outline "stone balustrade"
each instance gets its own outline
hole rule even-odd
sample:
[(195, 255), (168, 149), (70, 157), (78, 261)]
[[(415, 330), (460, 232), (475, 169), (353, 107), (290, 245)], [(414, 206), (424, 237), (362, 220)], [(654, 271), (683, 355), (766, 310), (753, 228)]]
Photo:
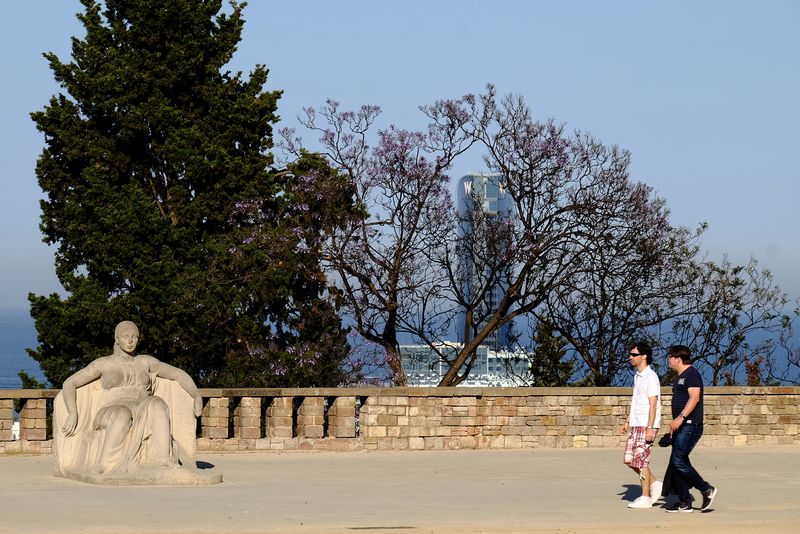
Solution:
[[(630, 403), (631, 388), (456, 388), (201, 389), (205, 404), (198, 426), (197, 451), (295, 450), (403, 450), (622, 447), (625, 437), (619, 432)], [(709, 387), (705, 389), (705, 433), (700, 446), (800, 445), (800, 387)], [(46, 454), (52, 452), (50, 417), (55, 390), (0, 390), (0, 454), (21, 453)], [(663, 427), (669, 424), (670, 389), (662, 388)], [(15, 414), (13, 401), (19, 401), (20, 440), (12, 440), (11, 428)]]

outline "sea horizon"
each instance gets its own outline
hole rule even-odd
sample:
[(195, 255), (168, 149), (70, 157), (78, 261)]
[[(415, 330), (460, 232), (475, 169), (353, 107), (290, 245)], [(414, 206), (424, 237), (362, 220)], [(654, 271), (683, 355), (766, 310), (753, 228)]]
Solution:
[(37, 362), (27, 354), (26, 349), (37, 347), (37, 334), (33, 319), (27, 309), (0, 308), (0, 389), (15, 389), (21, 387), (21, 381), (18, 375), (19, 371), (24, 371), (38, 380), (44, 381), (44, 376)]

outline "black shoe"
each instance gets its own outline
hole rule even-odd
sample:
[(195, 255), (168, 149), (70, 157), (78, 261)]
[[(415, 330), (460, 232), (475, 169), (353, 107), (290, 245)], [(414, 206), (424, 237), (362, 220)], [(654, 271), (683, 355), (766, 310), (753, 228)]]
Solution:
[(711, 505), (717, 493), (717, 489), (711, 485), (706, 491), (702, 492), (703, 501), (700, 510), (704, 510), (708, 509)]
[(691, 504), (684, 503), (680, 501), (666, 507), (666, 511), (670, 513), (682, 512), (683, 513), (691, 513), (693, 510)]

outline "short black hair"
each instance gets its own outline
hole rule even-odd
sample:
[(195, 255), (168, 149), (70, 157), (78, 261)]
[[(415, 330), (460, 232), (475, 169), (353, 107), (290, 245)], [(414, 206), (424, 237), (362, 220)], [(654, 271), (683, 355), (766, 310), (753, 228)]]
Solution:
[(629, 345), (629, 349), (637, 349), (640, 354), (646, 355), (646, 361), (648, 365), (652, 364), (653, 360), (653, 354), (652, 347), (647, 342), (643, 340), (639, 340), (634, 342)]
[(674, 345), (669, 347), (668, 354), (672, 357), (676, 357), (680, 358), (684, 364), (691, 364), (691, 351), (688, 346), (680, 345)]

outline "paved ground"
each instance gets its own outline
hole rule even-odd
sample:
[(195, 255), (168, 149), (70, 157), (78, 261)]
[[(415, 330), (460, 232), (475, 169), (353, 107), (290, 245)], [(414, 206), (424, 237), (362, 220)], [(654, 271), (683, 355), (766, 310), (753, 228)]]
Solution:
[[(670, 531), (691, 529), (697, 533), (751, 533), (800, 532), (800, 447), (697, 449), (693, 455), (694, 464), (720, 491), (711, 511), (669, 515), (663, 509), (629, 510), (625, 505), (639, 494), (636, 476), (621, 464), (621, 449), (365, 453), (201, 454), (199, 459), (224, 474), (222, 485), (201, 487), (103, 487), (52, 477), (51, 457), (0, 457), (0, 533), (197, 533), (374, 534), (572, 532), (576, 533)], [(668, 457), (666, 448), (654, 453), (653, 470), (662, 474)]]

